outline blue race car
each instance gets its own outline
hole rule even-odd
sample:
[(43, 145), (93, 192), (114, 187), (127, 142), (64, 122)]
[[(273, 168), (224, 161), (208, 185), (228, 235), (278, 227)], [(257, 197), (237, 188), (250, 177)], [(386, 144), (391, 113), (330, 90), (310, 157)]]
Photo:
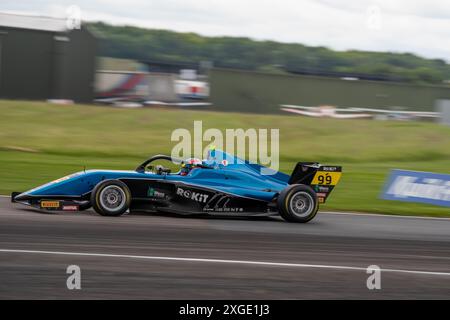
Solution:
[[(286, 220), (292, 222), (307, 222), (314, 218), (318, 210), (319, 203), (324, 203), (341, 177), (342, 170), (340, 166), (326, 166), (310, 162), (298, 162), (290, 176), (247, 161), (218, 150), (211, 150), (205, 160), (194, 159), (180, 160), (164, 155), (156, 155), (146, 160), (133, 171), (103, 170), (89, 170), (76, 173), (56, 180), (25, 192), (12, 192), (11, 201), (28, 205), (43, 210), (79, 211), (92, 207), (98, 214), (106, 216), (119, 216), (128, 211), (155, 211), (182, 214), (200, 214), (234, 216), (266, 216), (279, 214)], [(180, 166), (180, 170), (175, 173), (161, 165), (151, 165), (156, 161), (168, 160)]]

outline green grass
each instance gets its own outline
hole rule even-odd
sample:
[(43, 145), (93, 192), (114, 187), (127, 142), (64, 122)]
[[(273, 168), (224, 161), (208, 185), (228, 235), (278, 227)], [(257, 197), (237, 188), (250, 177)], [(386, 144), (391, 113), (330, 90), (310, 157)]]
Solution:
[(297, 161), (319, 161), (323, 163), (344, 165), (344, 175), (323, 210), (342, 210), (387, 213), (392, 214), (414, 214), (436, 216), (450, 216), (449, 209), (435, 206), (382, 200), (378, 198), (387, 175), (392, 168), (450, 173), (450, 128), (430, 123), (358, 120), (313, 119), (294, 116), (263, 115), (160, 109), (119, 109), (104, 107), (79, 105), (65, 106), (36, 102), (14, 101), (0, 101), (0, 193), (6, 194), (15, 191), (25, 190), (63, 175), (86, 168), (132, 169), (147, 156), (158, 153), (169, 153), (176, 143), (170, 141), (171, 131), (177, 128), (193, 129), (193, 120), (203, 120), (203, 129), (212, 128), (280, 128), (280, 154), (281, 170), (289, 173)]

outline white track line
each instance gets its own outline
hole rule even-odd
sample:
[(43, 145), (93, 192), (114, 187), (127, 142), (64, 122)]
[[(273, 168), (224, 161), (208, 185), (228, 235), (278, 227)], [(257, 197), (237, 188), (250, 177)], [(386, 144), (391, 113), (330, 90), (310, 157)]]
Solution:
[[(167, 257), (161, 256), (149, 256), (135, 255), (113, 254), (91, 253), (70, 252), (52, 251), (29, 250), (0, 249), (0, 252), (7, 253), (20, 253), (39, 254), (56, 255), (79, 256), (99, 257), (116, 258), (136, 259), (155, 260), (175, 261), (194, 262), (215, 263), (238, 264), (281, 267), (304, 268), (314, 268), (329, 269), (344, 270), (367, 271), (367, 268), (362, 267), (342, 266), (330, 265), (308, 264), (291, 263), (269, 262), (261, 261), (239, 260), (214, 259), (198, 258)], [(450, 272), (437, 272), (413, 270), (393, 269), (381, 269), (382, 272), (387, 272), (404, 273), (425, 275), (446, 276), (450, 276)]]
[(351, 212), (323, 211), (319, 211), (319, 214), (328, 214), (343, 215), (360, 216), (387, 217), (395, 218), (414, 219), (436, 220), (446, 220), (450, 221), (450, 218), (442, 217), (432, 217), (420, 216), (398, 215), (382, 213), (375, 213)]

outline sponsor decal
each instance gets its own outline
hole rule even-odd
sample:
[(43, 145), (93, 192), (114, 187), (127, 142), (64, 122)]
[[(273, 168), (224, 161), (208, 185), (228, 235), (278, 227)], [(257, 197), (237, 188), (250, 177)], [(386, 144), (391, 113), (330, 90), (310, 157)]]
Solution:
[(227, 166), (228, 165), (228, 161), (225, 159), (223, 160), (221, 161), (223, 162), (221, 162), (223, 166)]
[(328, 187), (317, 185), (315, 185), (314, 188), (315, 192), (329, 193), (332, 187)]
[(52, 181), (51, 183), (57, 183), (67, 180), (71, 178), (71, 175), (67, 176), (60, 178), (57, 179)]
[(186, 190), (178, 187), (176, 193), (178, 195), (188, 199), (203, 203), (206, 203), (207, 199), (208, 199), (209, 195), (198, 192), (197, 192), (190, 190)]
[(44, 188), (53, 184), (68, 180), (69, 179), (79, 175), (83, 173), (79, 172), (66, 176), (62, 177), (52, 181), (45, 184), (32, 189), (27, 191), (27, 193), (31, 193), (39, 189)]
[(79, 210), (79, 206), (77, 205), (63, 205), (62, 210), (65, 211), (77, 211)]
[(228, 213), (233, 212), (242, 212), (244, 211), (243, 208), (237, 207), (233, 207), (215, 208), (205, 208), (207, 207), (203, 208), (203, 211), (212, 212), (224, 212)]
[(382, 193), (381, 198), (388, 200), (396, 200), (410, 202), (418, 202), (431, 204), (450, 207), (450, 175), (425, 172), (408, 171), (395, 169), (396, 170), (392, 170), (389, 178)]
[(326, 166), (324, 166), (320, 169), (323, 171), (329, 171), (333, 172), (338, 170), (338, 168), (336, 167)]
[(82, 174), (82, 172), (76, 172), (78, 173), (74, 173), (57, 179), (52, 181), (53, 182), (49, 182), (52, 184), (53, 183), (58, 183), (72, 178)]
[(327, 194), (325, 193), (321, 193), (320, 192), (316, 193), (317, 195), (317, 197), (322, 197), (322, 198), (326, 197)]
[(60, 206), (60, 202), (58, 201), (41, 201), (40, 206), (42, 208), (59, 208)]
[(158, 191), (151, 187), (150, 186), (147, 192), (147, 195), (148, 197), (164, 199), (166, 197), (165, 193), (161, 192)]

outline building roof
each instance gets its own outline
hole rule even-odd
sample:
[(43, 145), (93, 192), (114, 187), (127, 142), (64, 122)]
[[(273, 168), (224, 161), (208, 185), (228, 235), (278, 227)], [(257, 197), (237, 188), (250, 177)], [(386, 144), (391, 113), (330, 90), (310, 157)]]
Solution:
[(188, 62), (170, 62), (166, 61), (148, 60), (139, 60), (139, 62), (148, 66), (149, 71), (156, 72), (160, 72), (177, 73), (182, 69), (193, 69), (197, 70), (199, 69), (199, 65), (198, 63)]
[(62, 32), (67, 31), (66, 19), (59, 19), (47, 17), (40, 16), (26, 15), (13, 14), (9, 13), (4, 13), (0, 12), (0, 28), (3, 27), (26, 29), (45, 31), (54, 32)]

